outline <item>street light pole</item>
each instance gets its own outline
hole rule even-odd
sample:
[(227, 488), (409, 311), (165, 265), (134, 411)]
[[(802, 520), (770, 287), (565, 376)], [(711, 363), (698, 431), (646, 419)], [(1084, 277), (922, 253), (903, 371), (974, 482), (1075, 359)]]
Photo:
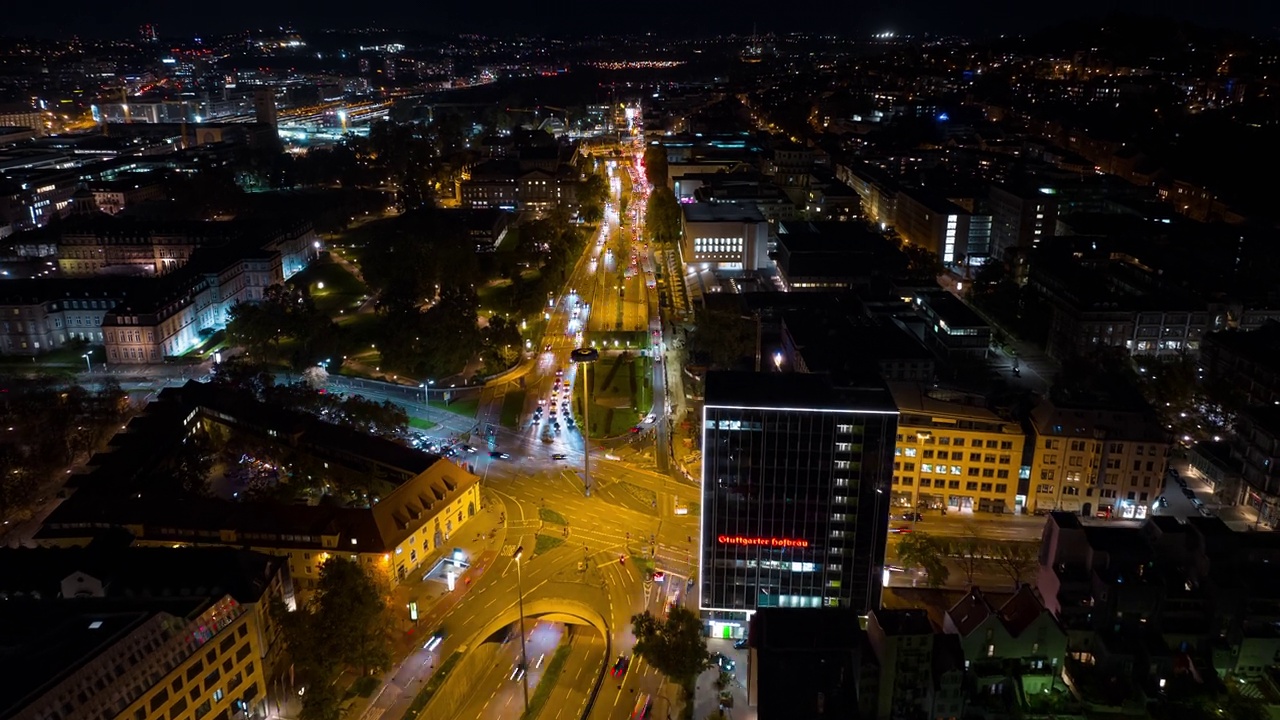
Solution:
[(426, 382), (422, 384), (422, 405), (426, 405), (426, 420), (431, 421), (431, 386), (434, 386), (436, 380), (426, 380)]
[(521, 665), (523, 672), (522, 679), (525, 714), (528, 715), (529, 701), (528, 668), (523, 607), (522, 576), (521, 562), (523, 547), (519, 545), (513, 555), (517, 568), (517, 581), (519, 616), (520, 639), (521, 645)]
[(590, 444), (589, 401), (588, 388), (589, 384), (587, 372), (589, 365), (599, 359), (599, 351), (593, 348), (578, 348), (571, 352), (570, 359), (582, 369), (582, 392), (583, 414), (582, 434), (584, 443), (584, 483), (585, 493), (589, 498), (591, 494), (592, 484), (590, 472)]
[(91, 350), (81, 355), (86, 360), (87, 372), (91, 373), (92, 371), (90, 356), (92, 352)]

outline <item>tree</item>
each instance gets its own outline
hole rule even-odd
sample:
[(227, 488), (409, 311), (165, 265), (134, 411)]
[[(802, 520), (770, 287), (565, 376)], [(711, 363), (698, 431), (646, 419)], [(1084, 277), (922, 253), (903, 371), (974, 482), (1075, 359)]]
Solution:
[(971, 531), (969, 535), (951, 540), (945, 547), (947, 555), (957, 560), (958, 565), (965, 576), (966, 585), (972, 585), (974, 576), (978, 567), (984, 560), (987, 550), (984, 543)]
[(587, 176), (580, 189), (578, 198), (582, 209), (582, 218), (588, 222), (596, 222), (602, 217), (604, 205), (608, 197), (608, 188), (607, 183), (603, 175), (592, 173)]
[(326, 369), (322, 366), (317, 365), (306, 369), (303, 373), (303, 382), (310, 388), (314, 390), (319, 390), (324, 388), (329, 381), (329, 375)]
[(283, 636), (296, 670), (307, 690), (303, 698), (302, 720), (333, 720), (341, 716), (338, 710), (339, 695), (333, 685), (344, 666), (356, 668), (362, 676), (390, 667), (392, 656), (390, 639), (386, 631), (389, 621), (389, 611), (384, 594), (371, 574), (355, 562), (344, 558), (332, 557), (321, 565), (316, 591), (306, 606), (290, 614), (277, 599), (273, 605), (275, 614), (281, 618)]
[(735, 313), (711, 310), (707, 310), (700, 315), (689, 341), (690, 354), (698, 361), (720, 369), (731, 369), (740, 365), (745, 358), (754, 356), (756, 349), (756, 328), (754, 322)]
[(695, 685), (698, 676), (711, 665), (701, 620), (697, 614), (681, 606), (673, 606), (665, 619), (657, 618), (647, 611), (632, 617), (633, 633), (636, 638), (634, 653), (643, 658), (670, 680), (681, 686), (684, 702), (683, 717), (693, 718), (693, 701)]
[(681, 214), (679, 205), (672, 191), (664, 185), (656, 187), (649, 195), (646, 206), (645, 229), (648, 236), (652, 241), (662, 243), (669, 243), (678, 241), (681, 233)]
[(167, 467), (151, 478), (149, 491), (166, 497), (205, 496), (210, 495), (209, 477), (213, 467), (214, 455), (212, 443), (204, 432), (197, 432), (184, 438), (170, 458)]
[(328, 636), (329, 648), (343, 663), (360, 669), (362, 675), (386, 669), (391, 663), (391, 645), (386, 630), (390, 618), (383, 589), (378, 586), (373, 575), (353, 561), (333, 556), (322, 565), (315, 595), (316, 619), (321, 622)]
[(994, 561), (1010, 578), (1015, 588), (1021, 585), (1023, 579), (1037, 564), (1038, 554), (1036, 545), (1032, 543), (1017, 543), (1008, 542), (995, 544), (992, 548)]
[(904, 565), (923, 568), (927, 574), (927, 584), (932, 588), (938, 588), (947, 582), (950, 572), (944, 560), (944, 549), (936, 539), (923, 532), (915, 532), (899, 536), (898, 551), (898, 558)]
[(643, 158), (644, 172), (646, 179), (655, 190), (660, 187), (666, 187), (668, 174), (668, 161), (666, 148), (659, 144), (646, 147)]

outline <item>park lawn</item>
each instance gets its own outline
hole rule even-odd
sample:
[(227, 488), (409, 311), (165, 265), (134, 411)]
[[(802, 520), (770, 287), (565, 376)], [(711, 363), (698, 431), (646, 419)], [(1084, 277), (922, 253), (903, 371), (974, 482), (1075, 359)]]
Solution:
[(527, 394), (527, 390), (521, 389), (513, 391), (507, 393), (504, 398), (500, 416), (500, 422), (503, 426), (515, 429), (519, 424), (520, 416), (524, 406)]
[(227, 348), (229, 344), (226, 337), (226, 330), (222, 329), (213, 333), (199, 345), (184, 353), (182, 357), (193, 358), (203, 358), (212, 356), (213, 353)]
[(474, 418), (478, 413), (480, 399), (478, 390), (471, 392), (465, 397), (458, 399), (446, 404), (437, 397), (441, 394), (437, 390), (433, 390), (430, 406), (446, 410), (454, 414)]
[(336, 316), (338, 310), (354, 311), (362, 301), (361, 298), (368, 294), (368, 287), (339, 263), (329, 258), (322, 258), (313, 262), (306, 268), (293, 276), (289, 281), (296, 285), (307, 288), (319, 311)]
[(416, 417), (410, 417), (408, 425), (412, 428), (423, 430), (429, 430), (437, 426), (438, 424), (425, 419)]
[(0, 359), (0, 367), (24, 370), (48, 370), (52, 368), (64, 367), (73, 373), (85, 370), (87, 366), (83, 355), (89, 353), (94, 370), (99, 370), (106, 356), (104, 346), (83, 344), (76, 342), (48, 352), (12, 355)]

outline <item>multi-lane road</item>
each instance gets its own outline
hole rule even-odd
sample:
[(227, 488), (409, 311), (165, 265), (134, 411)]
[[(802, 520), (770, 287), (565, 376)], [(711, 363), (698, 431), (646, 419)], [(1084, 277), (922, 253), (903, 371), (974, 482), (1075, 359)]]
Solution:
[[(671, 602), (688, 602), (687, 589), (696, 561), (698, 487), (668, 475), (616, 460), (593, 440), (592, 487), (588, 494), (583, 481), (584, 442), (580, 427), (569, 427), (565, 412), (577, 371), (568, 355), (584, 343), (586, 333), (626, 331), (642, 333), (650, 349), (663, 347), (651, 255), (638, 239), (644, 203), (642, 189), (634, 198), (624, 228), (616, 195), (611, 199), (599, 231), (569, 275), (562, 293), (551, 298), (546, 309), (547, 329), (532, 358), (483, 390), (476, 420), (432, 408), (430, 420), (441, 424), (429, 434), (454, 434), (492, 427), (491, 446), (507, 458), (480, 452), (465, 458), (482, 477), (494, 511), (503, 519), (488, 564), (443, 612), (431, 615), (425, 634), (442, 627), (446, 637), (428, 658), (418, 649), (405, 660), (393, 691), (425, 680), (437, 662), (486, 631), (493, 620), (510, 614), (518, 599), (513, 548), (523, 546), (522, 584), (527, 608), (561, 601), (593, 609), (609, 628), (605, 638), (589, 625), (565, 626), (543, 622), (530, 631), (530, 665), (549, 662), (560, 642), (569, 648), (564, 668), (543, 713), (558, 720), (582, 717), (597, 679), (605, 672), (590, 718), (629, 719), (639, 696), (658, 693), (663, 679), (632, 653), (631, 616), (646, 609), (662, 614)], [(504, 644), (482, 677), (470, 679), (468, 701), (453, 714), (459, 718), (512, 717), (522, 705), (517, 638)], [(356, 382), (333, 388), (397, 401), (418, 418), (427, 414), (419, 398), (378, 385)], [(383, 692), (363, 720), (400, 716), (411, 693), (400, 691), (391, 702)], [(517, 428), (500, 427), (501, 408), (511, 392), (525, 394)], [(655, 412), (667, 408), (661, 363), (655, 363)], [(610, 672), (620, 656), (630, 659), (626, 672), (616, 676)], [(614, 169), (639, 177), (628, 160)], [(554, 539), (535, 555), (539, 534)], [(530, 668), (531, 689), (536, 690), (539, 667)], [(648, 566), (660, 571), (660, 583), (649, 577)], [(560, 428), (553, 427), (550, 409), (555, 408)]]

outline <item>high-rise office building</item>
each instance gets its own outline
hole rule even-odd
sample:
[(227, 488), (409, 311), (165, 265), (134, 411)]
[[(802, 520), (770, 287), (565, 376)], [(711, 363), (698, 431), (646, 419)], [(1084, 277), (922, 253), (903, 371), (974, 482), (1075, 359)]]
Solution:
[(700, 566), (700, 606), (713, 637), (742, 637), (749, 615), (759, 607), (843, 607), (862, 613), (880, 605), (897, 413), (891, 396), (880, 379), (853, 386), (820, 374), (712, 372), (706, 378), (702, 441), (703, 451)]

